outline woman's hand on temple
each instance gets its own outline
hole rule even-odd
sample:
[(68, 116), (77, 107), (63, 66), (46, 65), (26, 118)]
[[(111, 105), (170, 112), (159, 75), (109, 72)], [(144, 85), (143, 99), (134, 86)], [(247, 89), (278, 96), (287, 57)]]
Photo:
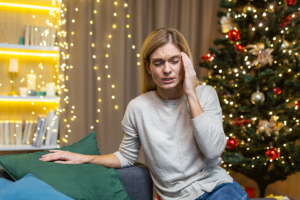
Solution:
[(83, 161), (84, 155), (70, 152), (68, 151), (54, 150), (50, 150), (48, 151), (53, 153), (42, 155), (41, 158), (38, 160), (45, 161), (54, 161), (54, 163), (69, 164), (80, 164), (84, 163), (84, 159)]
[(189, 96), (196, 95), (196, 82), (197, 78), (196, 77), (196, 73), (193, 66), (192, 62), (185, 52), (181, 52), (183, 65), (185, 73), (184, 74), (184, 78), (183, 89), (186, 96)]

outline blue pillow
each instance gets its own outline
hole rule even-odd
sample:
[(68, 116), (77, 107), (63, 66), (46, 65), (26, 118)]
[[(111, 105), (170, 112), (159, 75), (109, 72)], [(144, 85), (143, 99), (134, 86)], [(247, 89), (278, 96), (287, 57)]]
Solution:
[(4, 178), (0, 178), (0, 191), (3, 187), (4, 188), (12, 183), (12, 181), (10, 181)]
[(0, 199), (5, 199), (26, 200), (41, 200), (39, 199), (48, 200), (58, 199), (61, 200), (71, 200), (73, 199), (57, 191), (46, 183), (40, 180), (31, 174), (28, 174), (21, 179), (15, 182), (10, 181), (3, 178), (0, 178)]

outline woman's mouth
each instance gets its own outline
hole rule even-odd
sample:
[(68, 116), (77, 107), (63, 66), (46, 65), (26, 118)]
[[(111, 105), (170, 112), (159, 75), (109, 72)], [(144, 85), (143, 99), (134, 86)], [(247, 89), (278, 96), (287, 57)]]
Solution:
[(170, 83), (174, 82), (174, 78), (164, 78), (166, 79), (162, 79), (163, 83)]

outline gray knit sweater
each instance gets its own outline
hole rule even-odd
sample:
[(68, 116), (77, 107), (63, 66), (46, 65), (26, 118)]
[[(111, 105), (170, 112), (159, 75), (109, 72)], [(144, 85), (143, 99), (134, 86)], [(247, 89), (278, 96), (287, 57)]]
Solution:
[(214, 88), (208, 85), (201, 85), (196, 87), (196, 93), (201, 106), (205, 112), (195, 118), (191, 119), (187, 98), (184, 94), (181, 98), (174, 100), (163, 100), (153, 91), (145, 93), (130, 101), (123, 119), (122, 124), (124, 136), (118, 152), (113, 153), (119, 158), (122, 168), (133, 165), (138, 156), (140, 146), (142, 145), (148, 166), (157, 191), (163, 200), (176, 199), (182, 199), (193, 200), (200, 196), (205, 192), (211, 192), (215, 186), (225, 182), (233, 183), (233, 180), (220, 165), (222, 161), (220, 157), (226, 145), (226, 137), (223, 130), (222, 119), (222, 112), (217, 94)]

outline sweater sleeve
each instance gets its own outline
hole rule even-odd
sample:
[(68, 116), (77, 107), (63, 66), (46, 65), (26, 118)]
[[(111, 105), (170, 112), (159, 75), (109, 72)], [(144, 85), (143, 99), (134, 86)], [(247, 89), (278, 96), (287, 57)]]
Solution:
[[(227, 140), (223, 128), (222, 115), (222, 111), (218, 97), (218, 96), (215, 90), (212, 86), (205, 86), (204, 90), (203, 90), (202, 94), (197, 94), (199, 102), (203, 102), (204, 103), (200, 104), (204, 112), (200, 115), (193, 119), (191, 119), (196, 140), (201, 151), (205, 156), (206, 158), (211, 159), (215, 159), (221, 156), (225, 148)], [(201, 98), (203, 98), (204, 102)], [(198, 96), (201, 95), (201, 97)]]
[(122, 121), (122, 127), (124, 134), (123, 138), (118, 151), (114, 153), (118, 158), (121, 164), (121, 168), (131, 166), (133, 166), (137, 158), (139, 153), (140, 147), (141, 146), (139, 136), (134, 125), (134, 110), (132, 107), (132, 102), (130, 102), (127, 107), (124, 117)]

